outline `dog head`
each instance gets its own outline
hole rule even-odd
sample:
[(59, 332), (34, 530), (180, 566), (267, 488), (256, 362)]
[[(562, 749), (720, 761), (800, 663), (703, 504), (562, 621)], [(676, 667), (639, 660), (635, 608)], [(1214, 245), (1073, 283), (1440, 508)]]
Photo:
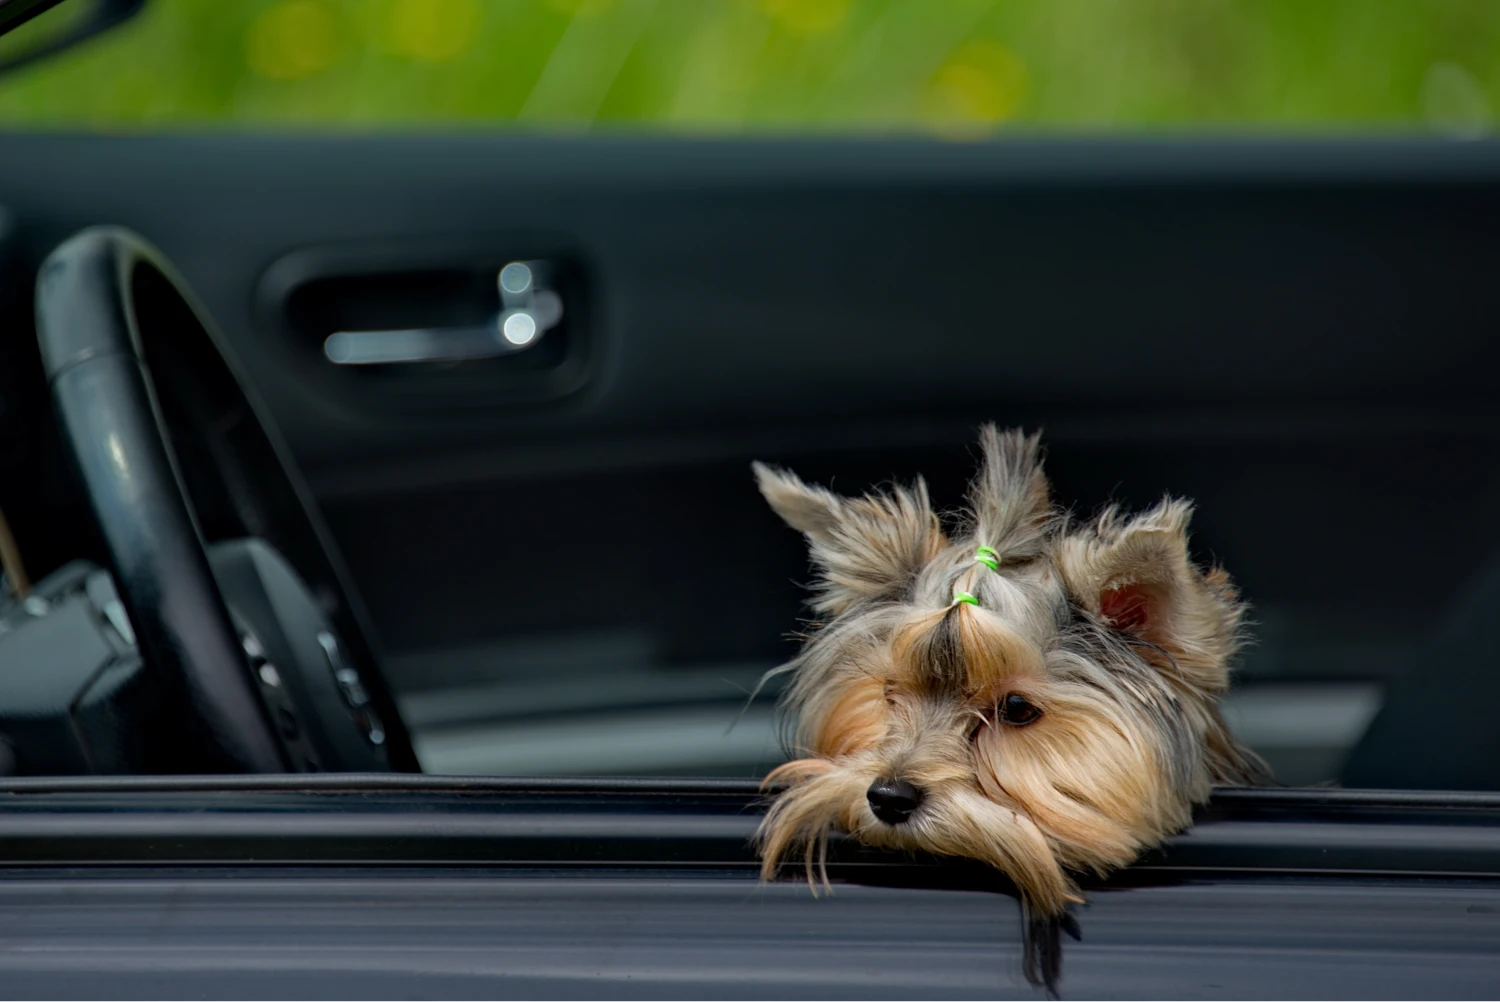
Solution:
[(1052, 505), (1035, 438), (987, 427), (982, 431), (983, 469), (970, 490), (970, 510), (951, 536), (931, 507), (924, 484), (851, 500), (804, 483), (792, 474), (755, 464), (760, 489), (777, 514), (807, 537), (818, 576), (813, 608), (823, 619), (791, 665), (786, 707), (796, 715), (796, 758), (773, 771), (766, 782), (787, 785), (769, 810), (759, 837), (767, 877), (792, 850), (805, 851), (809, 869), (831, 830), (840, 829), (863, 843), (979, 859), (1006, 873), (1038, 912), (1057, 914), (1079, 894), (1069, 871), (1107, 873), (1189, 823), (1193, 804), (1206, 800), (1213, 785), (1253, 783), (1264, 768), (1232, 739), (1218, 711), (1244, 608), (1224, 571), (1195, 567), (1187, 550), (1190, 504), (1172, 498), (1132, 518), (1112, 508), (1088, 524), (1075, 524)]

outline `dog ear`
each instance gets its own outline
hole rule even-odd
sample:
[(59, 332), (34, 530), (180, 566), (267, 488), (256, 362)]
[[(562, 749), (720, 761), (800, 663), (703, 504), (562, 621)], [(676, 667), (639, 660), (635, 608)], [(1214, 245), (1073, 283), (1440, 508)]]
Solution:
[(1245, 608), (1225, 571), (1217, 568), (1204, 572), (1193, 564), (1188, 553), (1188, 527), (1193, 508), (1188, 502), (1169, 498), (1140, 515), (1126, 519), (1114, 508), (1106, 512), (1090, 527), (1062, 538), (1055, 555), (1065, 585), (1074, 602), (1115, 629), (1145, 642), (1142, 654), (1181, 683), (1201, 692), (1219, 692), (1228, 685), (1227, 662), (1238, 646), (1238, 627)]
[(911, 488), (857, 498), (844, 498), (822, 488), (806, 484), (789, 471), (774, 469), (758, 462), (752, 465), (762, 495), (787, 524), (807, 535), (812, 559), (820, 572), (814, 609), (835, 616), (861, 600), (896, 597), (926, 563), (935, 557), (947, 543), (939, 521), (931, 507), (924, 481), (919, 479)]
[(976, 538), (982, 544), (997, 548), (1002, 559), (1035, 557), (1043, 552), (1055, 513), (1050, 502), (1050, 487), (1042, 468), (1038, 433), (1028, 436), (1017, 430), (1001, 432), (992, 424), (981, 428), (982, 469), (970, 489), (969, 500), (975, 519)]

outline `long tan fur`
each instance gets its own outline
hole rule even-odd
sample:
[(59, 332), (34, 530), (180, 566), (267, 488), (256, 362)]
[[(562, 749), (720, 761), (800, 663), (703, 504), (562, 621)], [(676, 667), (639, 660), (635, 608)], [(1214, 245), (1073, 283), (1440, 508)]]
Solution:
[[(922, 487), (848, 500), (757, 463), (761, 492), (790, 525), (806, 534), (820, 576), (814, 607), (827, 618), (792, 664), (786, 708), (797, 717), (797, 758), (774, 771), (766, 782), (785, 786), (759, 829), (764, 876), (800, 851), (814, 880), (830, 832), (841, 831), (871, 845), (972, 857), (1008, 874), (1036, 915), (1056, 915), (1080, 896), (1073, 873), (1108, 873), (1184, 827), (1215, 784), (1244, 784), (1265, 778), (1264, 767), (1228, 733), (1217, 706), (1238, 644), (1243, 605), (1223, 570), (1195, 567), (1188, 554), (1189, 504), (1171, 499), (1134, 518), (1111, 509), (1089, 524), (1072, 523), (1052, 504), (1036, 437), (985, 427), (980, 438), (985, 462), (971, 489), (969, 516), (948, 535)], [(869, 788), (890, 779), (910, 783), (924, 796), (906, 821), (888, 824), (872, 811)], [(1001, 710), (1011, 696), (1021, 696), (1040, 716), (1018, 727)], [(974, 558), (980, 546), (993, 548), (998, 570)]]

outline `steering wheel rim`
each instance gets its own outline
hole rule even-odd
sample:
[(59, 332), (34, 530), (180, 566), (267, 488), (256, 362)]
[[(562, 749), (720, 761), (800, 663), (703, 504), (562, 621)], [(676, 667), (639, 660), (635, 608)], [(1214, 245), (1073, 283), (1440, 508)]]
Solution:
[[(120, 594), (147, 665), (184, 709), (186, 743), (196, 772), (286, 772), (282, 749), (253, 683), (239, 637), (207, 558), (204, 532), (171, 433), (163, 400), (148, 362), (173, 358), (150, 350), (139, 313), (144, 299), (156, 303), (156, 324), (167, 318), (184, 330), (173, 352), (187, 345), (219, 369), (214, 393), (226, 399), (234, 436), (209, 449), (247, 535), (273, 535), (267, 527), (279, 522), (315, 565), (313, 578), (330, 600), (345, 647), (368, 669), (375, 660), (365, 616), (325, 528), (265, 411), (245, 384), (216, 329), (165, 257), (139, 235), (116, 226), (84, 230), (58, 247), (43, 264), (37, 279), (36, 319), (42, 359), (65, 441), (70, 447), (96, 517)], [(402, 771), (419, 771), (407, 734), (377, 671), (365, 671), (387, 730), (391, 766)], [(188, 370), (177, 378), (175, 396), (190, 396), (181, 384), (198, 377)]]

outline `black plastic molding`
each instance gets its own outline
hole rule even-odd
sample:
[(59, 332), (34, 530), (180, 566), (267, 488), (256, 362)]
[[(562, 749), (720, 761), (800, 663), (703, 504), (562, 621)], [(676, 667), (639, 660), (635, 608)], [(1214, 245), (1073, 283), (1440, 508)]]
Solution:
[[(28, 779), (0, 784), (0, 859), (7, 865), (416, 865), (596, 868), (725, 868), (753, 872), (757, 864), (752, 842), (765, 798), (753, 784), (739, 781), (471, 779), (399, 775), (328, 775), (320, 776)], [(1197, 824), (1114, 882), (1154, 879), (1164, 872), (1253, 872), (1500, 876), (1500, 794), (1390, 791), (1223, 790), (1200, 813)], [(903, 871), (921, 882), (945, 882), (972, 868), (968, 863), (874, 851), (837, 839), (829, 857), (834, 869)]]

